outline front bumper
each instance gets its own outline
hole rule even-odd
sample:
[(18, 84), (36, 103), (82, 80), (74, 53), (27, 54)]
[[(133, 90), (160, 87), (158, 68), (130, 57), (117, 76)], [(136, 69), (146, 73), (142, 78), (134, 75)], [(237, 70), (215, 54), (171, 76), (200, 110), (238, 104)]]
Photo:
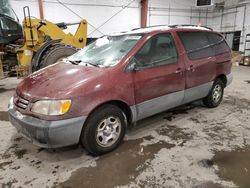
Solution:
[(77, 144), (79, 141), (83, 125), (86, 119), (86, 116), (69, 119), (54, 121), (49, 121), (43, 120), (29, 116), (24, 115), (12, 108), (11, 107), (8, 111), (10, 121), (15, 128), (25, 137), (34, 144), (46, 148), (57, 148)]

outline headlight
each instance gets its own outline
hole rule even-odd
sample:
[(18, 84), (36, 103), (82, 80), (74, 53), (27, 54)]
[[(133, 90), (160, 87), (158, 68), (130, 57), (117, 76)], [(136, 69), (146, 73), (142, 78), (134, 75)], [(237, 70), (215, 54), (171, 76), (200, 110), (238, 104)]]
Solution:
[(34, 103), (31, 109), (31, 111), (39, 114), (48, 115), (61, 115), (67, 113), (71, 105), (71, 100), (42, 100)]

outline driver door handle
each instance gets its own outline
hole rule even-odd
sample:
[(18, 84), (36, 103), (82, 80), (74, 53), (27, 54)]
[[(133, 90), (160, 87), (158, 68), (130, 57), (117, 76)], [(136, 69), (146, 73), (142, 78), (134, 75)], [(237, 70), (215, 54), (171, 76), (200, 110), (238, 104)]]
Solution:
[(183, 72), (181, 68), (177, 68), (175, 72), (177, 74), (178, 74), (182, 75), (182, 71)]

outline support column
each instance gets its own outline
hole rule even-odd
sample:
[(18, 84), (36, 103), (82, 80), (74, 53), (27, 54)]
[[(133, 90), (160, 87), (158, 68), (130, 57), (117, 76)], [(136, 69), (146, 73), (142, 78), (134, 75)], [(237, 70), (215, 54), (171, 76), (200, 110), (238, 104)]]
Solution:
[(147, 22), (148, 10), (148, 0), (141, 0), (141, 27), (146, 27), (147, 26)]
[(40, 19), (44, 19), (43, 5), (43, 0), (38, 0), (39, 9)]

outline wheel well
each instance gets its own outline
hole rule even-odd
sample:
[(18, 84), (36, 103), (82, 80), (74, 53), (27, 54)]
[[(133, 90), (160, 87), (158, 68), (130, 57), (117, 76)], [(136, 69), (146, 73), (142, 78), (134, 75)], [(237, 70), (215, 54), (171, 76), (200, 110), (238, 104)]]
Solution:
[(117, 106), (125, 113), (128, 123), (128, 126), (132, 121), (132, 113), (129, 107), (125, 102), (117, 100), (111, 100), (113, 101), (108, 101), (99, 105), (94, 109), (92, 111), (90, 114), (91, 114), (97, 109), (104, 105), (109, 104), (111, 104)]
[(216, 78), (219, 79), (223, 82), (224, 86), (225, 87), (226, 87), (227, 81), (227, 77), (223, 74), (220, 75)]
[[(132, 113), (129, 107), (125, 102), (117, 100), (111, 100), (113, 101), (108, 101), (99, 105), (96, 107), (89, 113), (87, 118), (82, 128), (81, 133), (81, 134), (82, 135), (85, 129), (85, 126), (88, 121), (90, 116), (98, 109), (107, 104), (110, 104), (118, 106), (125, 114), (127, 119), (127, 126), (129, 126), (132, 122)], [(80, 137), (79, 139), (81, 139), (81, 136)]]

